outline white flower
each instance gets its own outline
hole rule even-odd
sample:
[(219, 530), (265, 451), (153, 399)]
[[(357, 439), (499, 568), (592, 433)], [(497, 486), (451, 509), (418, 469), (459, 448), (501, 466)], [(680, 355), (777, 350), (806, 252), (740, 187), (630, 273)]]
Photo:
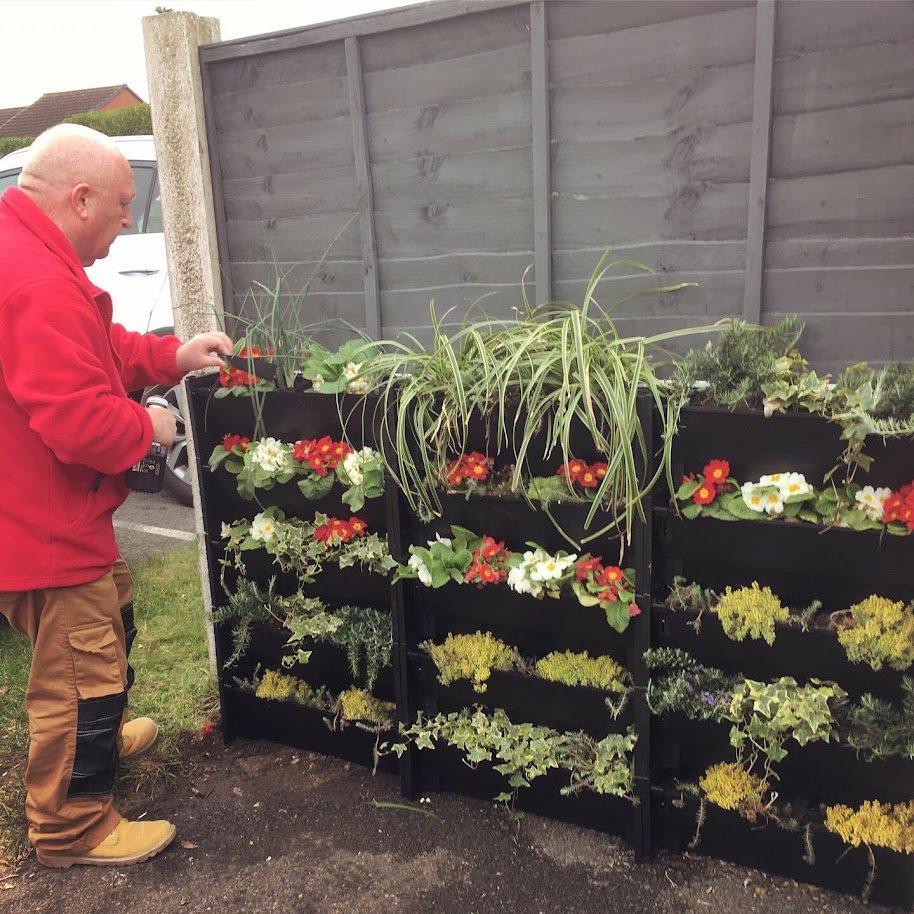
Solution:
[(408, 561), (407, 566), (417, 571), (418, 577), (421, 583), (426, 586), (430, 586), (432, 582), (431, 573), (420, 556), (414, 553)]
[(347, 392), (360, 395), (368, 394), (369, 386), (367, 380), (363, 379), (356, 379), (347, 383)]
[(535, 563), (529, 572), (529, 577), (534, 581), (547, 581), (559, 579), (562, 575), (575, 560), (577, 556), (571, 556), (562, 558), (545, 555)]
[(269, 437), (260, 440), (256, 446), (249, 451), (249, 458), (251, 462), (259, 466), (265, 471), (271, 473), (281, 471), (289, 467), (289, 456), (287, 447), (275, 438)]
[(520, 594), (530, 594), (537, 596), (541, 593), (542, 589), (541, 585), (531, 580), (527, 575), (527, 568), (523, 565), (510, 569), (508, 575), (507, 582), (509, 587), (516, 592)]
[(274, 518), (265, 516), (264, 513), (259, 513), (254, 518), (251, 525), (250, 535), (254, 539), (265, 543), (270, 541), (274, 537), (276, 530), (276, 522)]
[(315, 392), (319, 392), (324, 382), (324, 379), (322, 375), (318, 373), (315, 377), (312, 382), (312, 386)]
[(858, 491), (855, 496), (855, 500), (865, 509), (867, 517), (874, 520), (881, 520), (883, 515), (883, 508), (884, 502), (891, 496), (891, 489), (884, 487), (873, 488), (869, 484)]
[(352, 484), (356, 486), (361, 485), (364, 477), (361, 471), (362, 459), (359, 452), (352, 452), (343, 459), (343, 469)]
[(355, 363), (351, 361), (344, 366), (342, 373), (343, 377), (348, 381), (352, 381), (356, 379), (360, 372), (362, 365), (361, 363)]
[(764, 509), (768, 515), (778, 515), (782, 513), (784, 509), (784, 502), (780, 491), (776, 489), (773, 491), (769, 491), (763, 495)]
[(768, 475), (763, 475), (759, 480), (757, 484), (759, 486), (776, 486), (780, 488), (787, 480), (788, 474), (781, 472)]
[(220, 534), (221, 538), (230, 538), (232, 534), (232, 526), (224, 522), (221, 525)]
[(747, 482), (742, 485), (741, 492), (744, 503), (752, 510), (761, 513), (765, 510), (763, 494), (756, 490), (759, 488), (755, 483)]
[(440, 534), (436, 533), (435, 536), (436, 537), (435, 541), (428, 541), (428, 545), (431, 546), (437, 541), (447, 547), (452, 547), (452, 539), (445, 537), (441, 537)]
[(785, 499), (791, 496), (798, 495), (804, 495), (813, 491), (811, 486), (805, 479), (805, 475), (798, 473), (792, 472), (787, 474), (782, 483), (778, 487), (781, 496)]

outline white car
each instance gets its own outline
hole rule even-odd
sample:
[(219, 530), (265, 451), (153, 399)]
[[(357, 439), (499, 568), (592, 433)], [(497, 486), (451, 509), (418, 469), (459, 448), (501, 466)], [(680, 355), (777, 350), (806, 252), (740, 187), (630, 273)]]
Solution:
[[(113, 303), (113, 319), (131, 331), (163, 334), (173, 332), (174, 323), (167, 265), (154, 142), (151, 136), (114, 137), (121, 151), (131, 164), (137, 192), (132, 205), (133, 227), (119, 234), (106, 258), (98, 261), (86, 271), (92, 283), (110, 293)], [(177, 418), (178, 436), (168, 456), (165, 481), (169, 491), (185, 504), (192, 504), (184, 421), (181, 406), (184, 397), (179, 386), (171, 389), (150, 388), (135, 395), (143, 400), (153, 393), (166, 397)], [(28, 148), (22, 148), (0, 159), (0, 194), (17, 181)]]

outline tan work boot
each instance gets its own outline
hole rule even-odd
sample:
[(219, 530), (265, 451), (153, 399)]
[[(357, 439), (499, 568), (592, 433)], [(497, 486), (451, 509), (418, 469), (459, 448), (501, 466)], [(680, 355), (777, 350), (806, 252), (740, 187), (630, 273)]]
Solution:
[(122, 725), (118, 746), (120, 760), (125, 761), (137, 758), (149, 751), (157, 740), (159, 729), (156, 723), (150, 717), (142, 717), (127, 722)]
[(144, 861), (157, 854), (171, 843), (176, 833), (175, 825), (165, 820), (145, 821), (121, 820), (117, 827), (95, 848), (83, 853), (37, 851), (36, 855), (39, 862), (48, 867), (67, 868), (75, 864), (103, 866), (126, 866)]

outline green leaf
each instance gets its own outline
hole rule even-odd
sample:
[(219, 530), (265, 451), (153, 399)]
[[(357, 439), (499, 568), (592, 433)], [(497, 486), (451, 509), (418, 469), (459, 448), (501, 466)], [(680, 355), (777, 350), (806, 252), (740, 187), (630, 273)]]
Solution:
[(331, 490), (333, 485), (334, 477), (330, 475), (323, 477), (314, 474), (311, 474), (299, 480), (297, 484), (299, 489), (304, 497), (309, 500), (318, 500), (324, 498)]
[(620, 601), (606, 606), (605, 611), (607, 621), (611, 628), (620, 633), (624, 632), (628, 627), (630, 620), (630, 615), (628, 606)]

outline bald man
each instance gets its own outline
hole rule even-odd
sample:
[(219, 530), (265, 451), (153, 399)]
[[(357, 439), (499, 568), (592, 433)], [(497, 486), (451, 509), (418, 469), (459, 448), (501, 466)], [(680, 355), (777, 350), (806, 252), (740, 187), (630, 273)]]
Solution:
[(157, 726), (147, 718), (126, 722), (126, 700), (133, 673), (126, 660), (134, 634), (131, 578), (116, 546), (111, 515), (129, 494), (122, 474), (147, 454), (153, 441), (171, 445), (176, 426), (169, 410), (140, 407), (126, 392), (157, 384), (174, 385), (190, 370), (223, 364), (218, 355), (231, 353), (231, 341), (222, 333), (200, 334), (184, 344), (177, 338), (135, 334), (112, 322), (111, 296), (92, 285), (83, 268), (106, 256), (116, 235), (132, 224), (130, 204), (136, 192), (130, 167), (111, 139), (82, 126), (62, 125), (43, 133), (33, 144), (18, 183), (0, 196), (0, 426), (6, 437), (0, 451), (0, 610), (14, 629), (28, 636), (34, 653), (26, 697), (30, 728), (26, 809), (30, 837), (39, 861), (48, 866), (125, 865), (148, 859), (169, 844), (176, 830), (166, 821), (129, 822), (113, 808), (111, 793), (116, 763), (148, 750), (157, 736)]

